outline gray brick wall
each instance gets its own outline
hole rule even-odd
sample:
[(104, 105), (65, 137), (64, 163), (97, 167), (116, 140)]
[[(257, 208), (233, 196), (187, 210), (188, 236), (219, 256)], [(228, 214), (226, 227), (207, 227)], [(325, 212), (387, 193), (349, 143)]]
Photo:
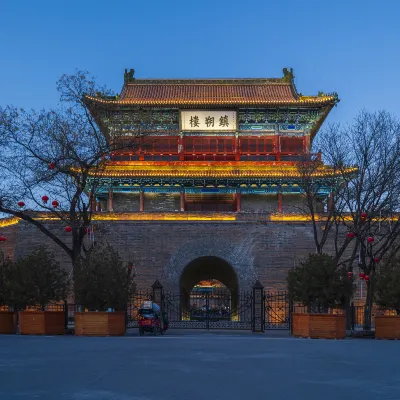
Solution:
[(278, 208), (278, 196), (275, 194), (249, 194), (247, 195), (241, 195), (241, 207), (242, 211), (256, 211), (260, 210), (270, 212), (277, 212)]
[[(144, 193), (144, 212), (163, 212), (180, 211), (180, 193)], [(114, 193), (113, 198), (113, 206), (114, 212), (136, 212), (140, 210), (140, 197), (139, 193)]]
[(161, 212), (166, 211), (166, 212), (173, 211), (180, 211), (180, 193), (145, 193), (144, 208), (145, 212), (157, 212), (157, 211)]
[[(231, 265), (237, 276), (240, 290), (249, 289), (257, 278), (268, 289), (284, 290), (286, 286), (286, 274), (289, 269), (315, 251), (311, 224), (306, 223), (262, 222), (231, 222), (153, 221), (95, 221), (95, 236), (98, 240), (102, 238), (112, 243), (126, 262), (133, 262), (137, 272), (138, 287), (147, 288), (158, 278), (168, 289), (179, 291), (179, 279), (186, 266), (192, 261), (200, 257), (211, 256), (221, 258)], [(28, 254), (40, 244), (45, 244), (54, 254), (56, 258), (67, 269), (71, 269), (70, 259), (63, 250), (31, 224), (20, 222), (20, 224), (0, 229), (0, 234), (5, 234), (8, 240), (2, 246), (9, 255), (15, 258)], [(56, 222), (47, 224), (54, 233), (70, 246), (71, 234), (64, 231), (65, 225)], [(333, 249), (325, 248), (328, 253)]]
[(113, 193), (113, 208), (114, 212), (135, 212), (140, 210), (140, 206), (139, 193)]

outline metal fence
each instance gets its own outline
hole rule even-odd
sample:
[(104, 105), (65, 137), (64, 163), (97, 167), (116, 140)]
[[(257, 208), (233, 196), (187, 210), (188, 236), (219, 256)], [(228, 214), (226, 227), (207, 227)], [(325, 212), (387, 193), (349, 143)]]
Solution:
[[(240, 293), (234, 301), (231, 295), (225, 292), (210, 294), (196, 294), (190, 301), (187, 308), (184, 307), (185, 302), (181, 294), (170, 293), (166, 292), (163, 296), (164, 308), (172, 328), (233, 329), (251, 329), (253, 316), (253, 300), (252, 293), (248, 292)], [(264, 291), (264, 330), (272, 330), (276, 329), (291, 331), (291, 316), (292, 312), (305, 313), (309, 311), (305, 305), (290, 303), (287, 291), (277, 292)], [(330, 308), (325, 311), (330, 314), (346, 315), (347, 321), (347, 328), (354, 331), (364, 330), (365, 305), (353, 305), (346, 308)], [(152, 299), (152, 290), (137, 290), (126, 309), (126, 323), (127, 329), (138, 327), (138, 310), (143, 302)], [(86, 311), (75, 304), (66, 302), (49, 304), (45, 307), (45, 311), (57, 311), (65, 313), (65, 328), (71, 331), (74, 327), (75, 311)], [(386, 310), (374, 305), (371, 314), (371, 329), (374, 330), (376, 316), (383, 315), (396, 315), (396, 310)], [(41, 310), (40, 306), (34, 307), (26, 307), (26, 310), (36, 311)], [(1, 306), (0, 311), (13, 311), (11, 307)]]
[[(365, 308), (362, 304), (357, 306), (352, 306), (350, 309), (351, 313), (351, 326), (352, 330), (361, 330), (364, 326)], [(375, 324), (375, 317), (383, 315), (397, 315), (396, 310), (386, 310), (374, 305), (372, 309), (371, 318), (371, 326), (374, 330)]]

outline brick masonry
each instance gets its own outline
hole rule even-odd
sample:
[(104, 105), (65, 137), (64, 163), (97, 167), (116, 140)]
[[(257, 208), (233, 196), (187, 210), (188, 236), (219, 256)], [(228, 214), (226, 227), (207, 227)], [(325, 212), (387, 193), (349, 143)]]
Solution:
[[(192, 261), (200, 257), (211, 256), (220, 258), (229, 263), (238, 278), (239, 290), (248, 290), (257, 279), (269, 290), (284, 290), (287, 270), (303, 259), (314, 250), (311, 226), (307, 223), (257, 222), (186, 222), (178, 221), (174, 222), (96, 221), (96, 239), (105, 238), (115, 246), (124, 260), (133, 262), (136, 269), (138, 287), (147, 288), (158, 278), (169, 290), (179, 290), (179, 279), (185, 267)], [(16, 258), (27, 254), (40, 244), (46, 244), (65, 268), (70, 269), (71, 265), (69, 258), (60, 248), (32, 225), (21, 222), (16, 225), (1, 229), (8, 239), (5, 245), (5, 252)], [(59, 223), (51, 223), (50, 228), (68, 243), (70, 236)]]

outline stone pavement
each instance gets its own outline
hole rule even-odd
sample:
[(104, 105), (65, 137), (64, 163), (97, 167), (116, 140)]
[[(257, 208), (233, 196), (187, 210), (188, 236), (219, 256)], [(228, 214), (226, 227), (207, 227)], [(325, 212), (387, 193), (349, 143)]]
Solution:
[(310, 400), (389, 400), (400, 399), (400, 345), (399, 341), (351, 340), (338, 341), (297, 339), (284, 336), (242, 334), (235, 332), (215, 333), (191, 332), (187, 334), (171, 332), (163, 337), (139, 337), (134, 335), (115, 338), (86, 338), (69, 336), (57, 337), (31, 337), (16, 335), (0, 335), (0, 400), (28, 399), (89, 400), (243, 400), (255, 398), (281, 400), (305, 399)]

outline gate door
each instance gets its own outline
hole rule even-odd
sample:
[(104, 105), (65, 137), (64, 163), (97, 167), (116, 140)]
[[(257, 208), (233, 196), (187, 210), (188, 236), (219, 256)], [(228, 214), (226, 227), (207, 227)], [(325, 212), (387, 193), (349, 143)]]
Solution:
[(211, 292), (202, 292), (186, 294), (168, 293), (164, 293), (163, 300), (163, 308), (167, 315), (170, 328), (203, 329), (252, 329), (252, 296), (251, 292), (243, 292), (237, 295), (233, 295), (229, 292), (225, 290), (218, 291), (214, 290)]
[(281, 291), (283, 292), (264, 292), (265, 312), (265, 320), (264, 324), (265, 330), (271, 330), (275, 329), (284, 330), (290, 330), (290, 305), (288, 296), (287, 292)]

